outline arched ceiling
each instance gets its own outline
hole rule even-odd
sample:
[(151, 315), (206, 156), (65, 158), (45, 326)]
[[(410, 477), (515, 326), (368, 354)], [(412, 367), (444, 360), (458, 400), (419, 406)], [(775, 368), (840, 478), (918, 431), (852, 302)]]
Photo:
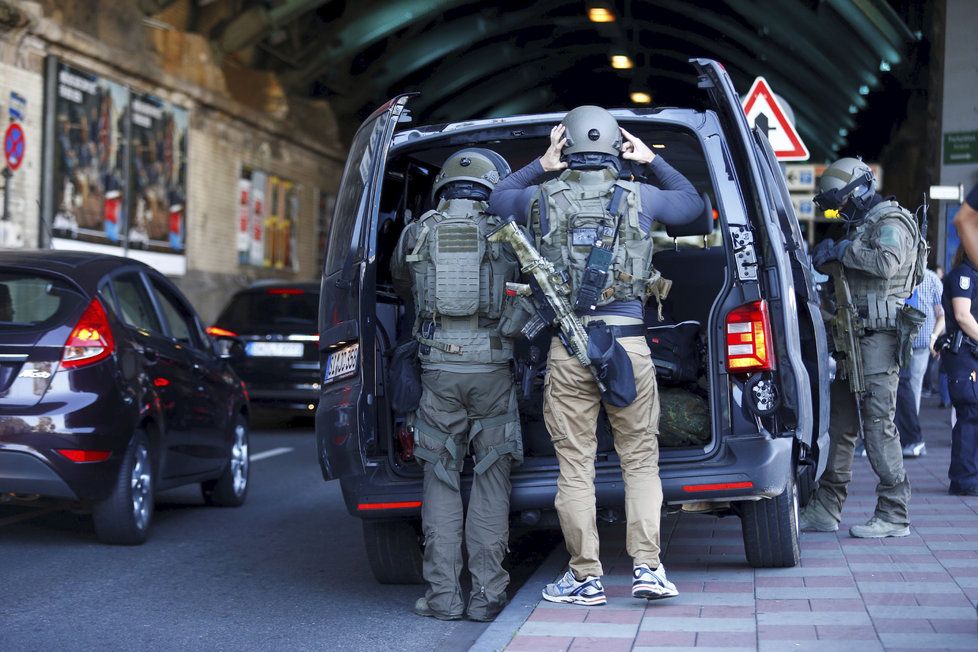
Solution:
[[(816, 159), (828, 157), (840, 147), (880, 76), (902, 64), (917, 39), (887, 0), (554, 0), (483, 2), (470, 0), (238, 0), (214, 4), (227, 5), (229, 10), (207, 30), (217, 53), (254, 67), (276, 71), (289, 93), (329, 98), (337, 115), (353, 123), (394, 94), (410, 89), (422, 92), (410, 105), (418, 123), (566, 109), (587, 102), (612, 107), (631, 106), (629, 91), (640, 90), (651, 93), (654, 105), (699, 105), (701, 101), (689, 57), (710, 57), (724, 64), (738, 89), (745, 93), (754, 77), (762, 74), (792, 107), (798, 128)], [(613, 23), (590, 22), (587, 10), (601, 7), (615, 15)], [(627, 54), (636, 64), (629, 70), (613, 70), (610, 55)]]

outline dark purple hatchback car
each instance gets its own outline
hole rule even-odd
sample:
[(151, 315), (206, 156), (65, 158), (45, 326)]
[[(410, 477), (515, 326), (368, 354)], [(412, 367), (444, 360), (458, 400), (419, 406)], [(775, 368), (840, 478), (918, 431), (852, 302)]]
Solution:
[(244, 502), (248, 485), (248, 400), (242, 384), (226, 360), (219, 355), (189, 303), (169, 280), (148, 266), (130, 259), (80, 252), (20, 251), (0, 253), (0, 495), (8, 499), (54, 498), (78, 502), (92, 510), (97, 537), (105, 543), (136, 544), (145, 541), (152, 521), (155, 492), (181, 485), (200, 482), (207, 503), (234, 507)]

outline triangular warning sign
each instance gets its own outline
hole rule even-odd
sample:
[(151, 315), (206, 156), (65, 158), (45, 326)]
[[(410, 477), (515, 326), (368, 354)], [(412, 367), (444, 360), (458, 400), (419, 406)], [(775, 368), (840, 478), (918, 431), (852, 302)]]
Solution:
[(810, 156), (807, 148), (801, 139), (794, 127), (789, 121), (769, 85), (763, 77), (757, 77), (743, 101), (743, 107), (749, 123), (752, 127), (758, 115), (763, 114), (767, 117), (769, 130), (767, 135), (777, 159), (787, 161), (808, 160)]

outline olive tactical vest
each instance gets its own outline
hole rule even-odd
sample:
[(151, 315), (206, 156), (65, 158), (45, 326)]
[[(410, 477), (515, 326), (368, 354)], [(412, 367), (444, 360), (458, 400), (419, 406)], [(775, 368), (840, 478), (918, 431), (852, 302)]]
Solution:
[[(619, 179), (612, 169), (596, 171), (567, 170), (557, 178), (541, 184), (537, 202), (546, 202), (545, 212), (537, 206), (533, 211), (533, 228), (537, 247), (543, 257), (568, 274), (572, 291), (569, 303), (574, 304), (591, 249), (597, 240), (602, 240), (605, 247), (614, 238), (612, 265), (597, 305), (603, 306), (616, 301), (640, 300), (644, 303), (653, 293), (661, 299), (668, 290), (662, 291), (663, 278), (652, 266), (653, 240), (641, 230), (639, 218), (641, 207), (640, 183)], [(622, 196), (617, 210), (620, 216), (610, 214), (609, 207), (616, 188), (621, 188)]]
[[(512, 358), (512, 340), (499, 335), (499, 322), (505, 298), (505, 283), (517, 279), (519, 272), (517, 260), (499, 244), (488, 242), (485, 235), (499, 224), (499, 218), (485, 214), (485, 202), (454, 199), (442, 201), (437, 208), (422, 215), (418, 222), (418, 238), (413, 250), (406, 258), (411, 267), (415, 305), (417, 309), (416, 337), (423, 346), (419, 358), (423, 363), (458, 362), (487, 363), (506, 363)], [(424, 326), (432, 324), (434, 331), (426, 331)]]
[[(891, 278), (885, 279), (870, 275), (860, 270), (850, 268), (846, 270), (853, 299), (865, 321), (865, 327), (870, 330), (892, 330), (897, 328), (897, 316), (905, 301), (922, 278), (926, 263), (926, 244), (921, 239), (917, 222), (913, 215), (894, 201), (888, 200), (878, 204), (869, 211), (864, 221), (856, 230), (855, 238), (867, 244), (880, 242), (881, 228), (888, 220), (898, 220), (910, 234), (912, 248), (905, 251), (898, 270)], [(923, 250), (924, 263), (918, 262)]]

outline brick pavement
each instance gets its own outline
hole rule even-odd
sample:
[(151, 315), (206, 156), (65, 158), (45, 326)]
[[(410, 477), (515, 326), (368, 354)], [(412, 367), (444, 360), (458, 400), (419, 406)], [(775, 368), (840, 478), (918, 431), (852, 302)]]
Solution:
[(906, 463), (913, 487), (911, 536), (899, 539), (861, 540), (848, 537), (849, 526), (867, 521), (875, 506), (875, 477), (866, 459), (858, 459), (839, 533), (803, 533), (801, 565), (788, 569), (750, 569), (744, 560), (739, 519), (685, 514), (668, 516), (663, 522), (664, 564), (682, 594), (675, 599), (649, 603), (630, 597), (631, 563), (624, 551), (623, 526), (604, 527), (601, 534), (608, 606), (593, 608), (539, 602), (505, 648), (510, 651), (637, 651), (646, 650), (744, 651), (819, 650), (843, 651), (961, 649), (978, 650), (978, 499), (948, 496), (946, 475), (950, 449), (949, 410), (938, 410), (934, 399), (925, 399), (922, 418), (929, 455)]

